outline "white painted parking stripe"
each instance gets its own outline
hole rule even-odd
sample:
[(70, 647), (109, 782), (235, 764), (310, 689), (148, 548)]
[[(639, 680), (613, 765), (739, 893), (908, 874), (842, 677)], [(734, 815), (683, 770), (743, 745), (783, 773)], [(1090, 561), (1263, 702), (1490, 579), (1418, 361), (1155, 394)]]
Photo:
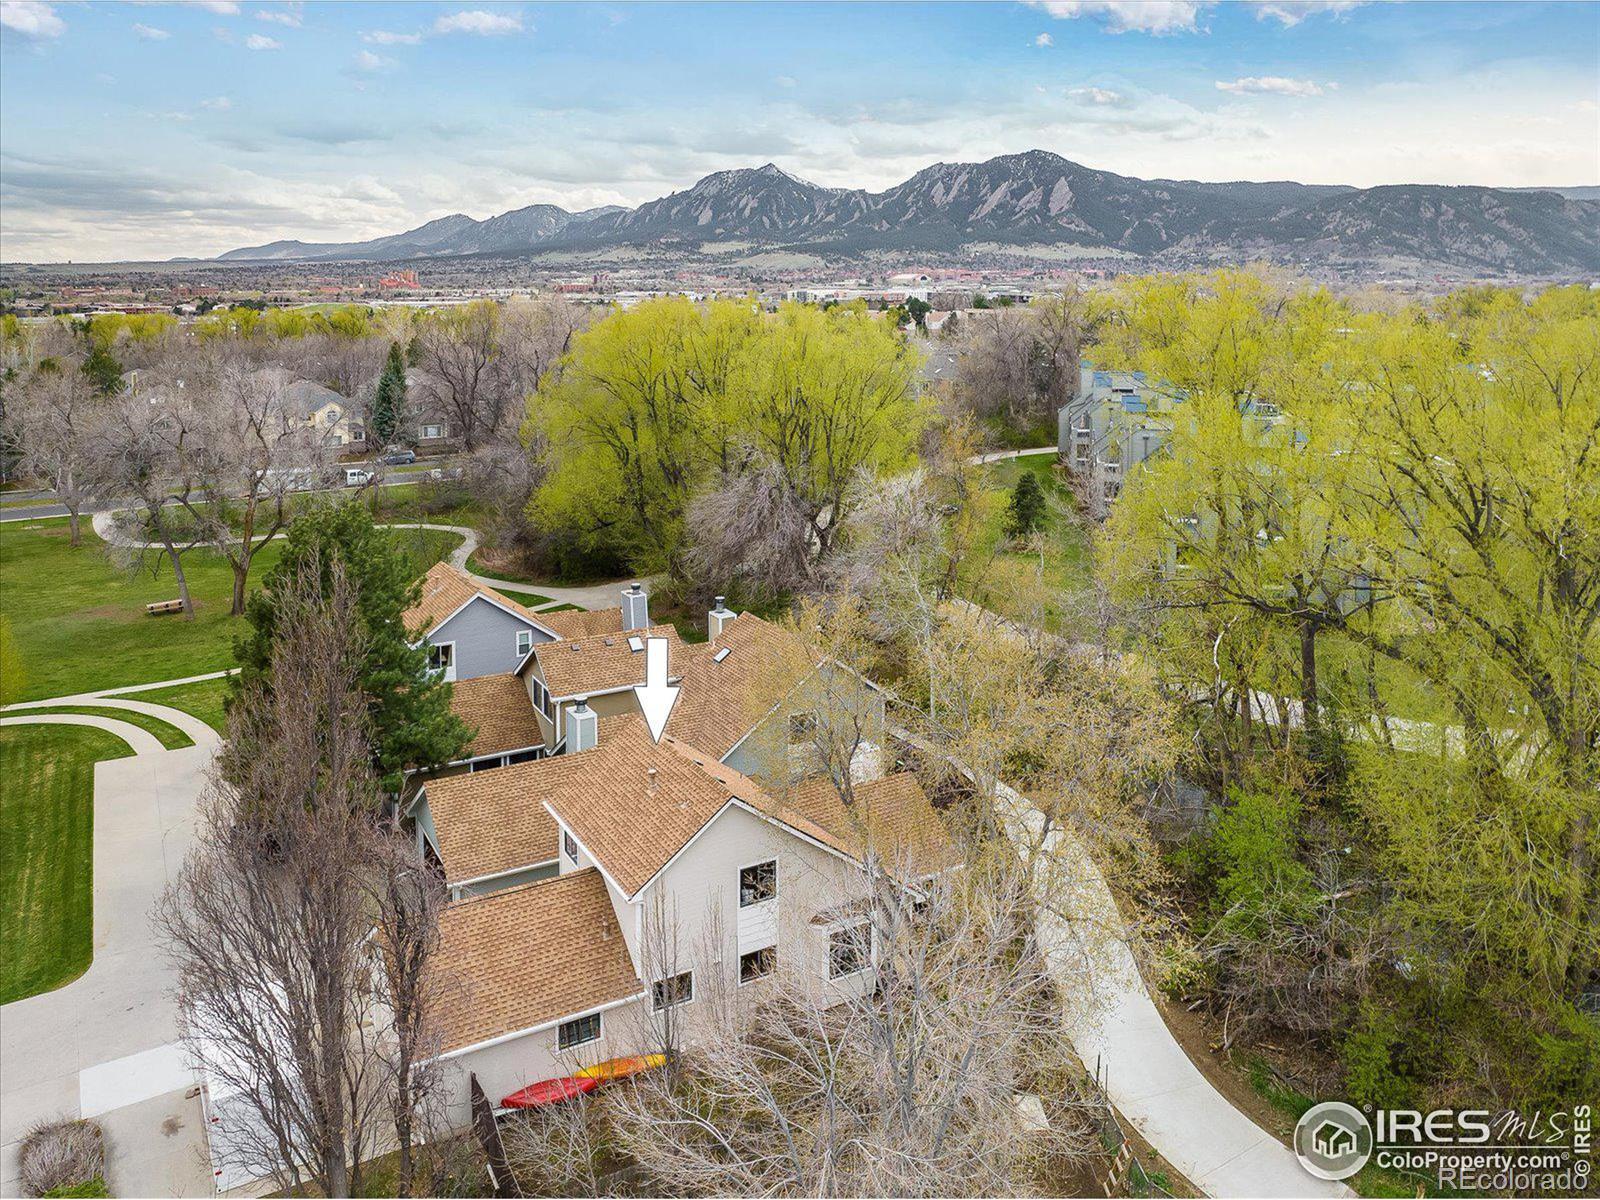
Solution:
[(80, 1115), (87, 1118), (195, 1085), (195, 1076), (181, 1044), (171, 1043), (87, 1068), (79, 1072)]

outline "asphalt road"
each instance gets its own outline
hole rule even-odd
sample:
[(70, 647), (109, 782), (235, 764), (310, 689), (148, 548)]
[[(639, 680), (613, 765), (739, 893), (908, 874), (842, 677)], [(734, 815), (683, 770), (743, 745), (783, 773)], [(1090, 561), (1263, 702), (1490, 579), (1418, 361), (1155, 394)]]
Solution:
[[(374, 486), (394, 486), (421, 481), (431, 469), (454, 464), (455, 458), (428, 458), (413, 466), (385, 468), (385, 477)], [(41, 499), (41, 503), (0, 508), (0, 523), (35, 520), (69, 515), (67, 508), (59, 503)], [(98, 512), (127, 507), (123, 502), (97, 502), (85, 505), (81, 512), (86, 518)], [(47, 497), (49, 492), (0, 493), (0, 501), (28, 496)], [(341, 487), (309, 490), (300, 494), (309, 495), (346, 492), (356, 489)], [(348, 466), (368, 466), (364, 463), (349, 463)]]

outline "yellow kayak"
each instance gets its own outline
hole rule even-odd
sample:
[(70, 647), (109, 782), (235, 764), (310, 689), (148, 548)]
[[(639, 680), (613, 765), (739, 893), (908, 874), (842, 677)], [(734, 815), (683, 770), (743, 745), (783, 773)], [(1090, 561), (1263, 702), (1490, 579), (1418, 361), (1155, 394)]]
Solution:
[(616, 1058), (581, 1069), (574, 1073), (574, 1077), (581, 1079), (594, 1079), (603, 1082), (627, 1077), (642, 1071), (664, 1066), (666, 1059), (664, 1054), (652, 1054)]

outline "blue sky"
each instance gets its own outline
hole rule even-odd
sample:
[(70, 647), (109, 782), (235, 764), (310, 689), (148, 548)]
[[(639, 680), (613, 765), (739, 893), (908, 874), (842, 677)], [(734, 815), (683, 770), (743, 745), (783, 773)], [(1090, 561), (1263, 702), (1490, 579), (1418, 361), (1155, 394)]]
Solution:
[(1044, 3), (842, 5), (512, 4), (57, 3), (0, 0), (0, 254), (6, 261), (195, 256), (283, 236), (327, 240), (378, 236), (458, 210), (479, 218), (536, 201), (574, 207), (643, 201), (689, 185), (712, 170), (771, 162), (825, 185), (886, 188), (926, 165), (1042, 147), (1098, 168), (1147, 177), (1533, 185), (1600, 184), (1600, 4), (1390, 4), (1327, 0), (1216, 4), (1195, 0), (1050, 0)]

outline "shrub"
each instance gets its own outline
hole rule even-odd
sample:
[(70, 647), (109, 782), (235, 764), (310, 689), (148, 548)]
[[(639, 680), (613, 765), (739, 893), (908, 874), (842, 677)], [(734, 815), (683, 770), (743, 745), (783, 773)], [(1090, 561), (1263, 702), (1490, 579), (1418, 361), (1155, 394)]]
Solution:
[(62, 1120), (37, 1124), (22, 1139), (18, 1154), (19, 1182), (26, 1193), (35, 1196), (105, 1196), (103, 1145), (99, 1125), (87, 1120)]

